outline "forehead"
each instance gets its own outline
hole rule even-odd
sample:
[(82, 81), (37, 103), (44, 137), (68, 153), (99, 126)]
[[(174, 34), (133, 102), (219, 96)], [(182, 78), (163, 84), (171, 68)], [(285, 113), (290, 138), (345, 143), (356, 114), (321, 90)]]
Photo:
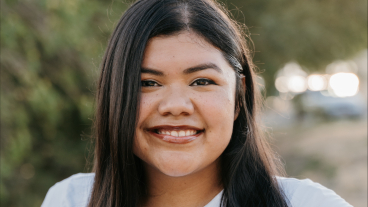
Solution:
[(188, 32), (184, 32), (179, 34), (170, 36), (160, 36), (151, 38), (147, 44), (145, 51), (144, 58), (142, 63), (142, 67), (154, 68), (161, 69), (185, 69), (194, 65), (197, 65), (205, 63), (212, 63), (216, 65), (223, 70), (230, 67), (230, 66), (223, 56), (221, 51), (206, 41), (205, 39), (194, 33)]

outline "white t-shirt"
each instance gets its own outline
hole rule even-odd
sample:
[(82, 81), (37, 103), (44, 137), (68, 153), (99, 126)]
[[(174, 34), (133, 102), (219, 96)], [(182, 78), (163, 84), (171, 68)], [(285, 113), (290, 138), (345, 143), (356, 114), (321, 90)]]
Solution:
[[(317, 183), (315, 183), (308, 179), (300, 180), (293, 178), (289, 178), (277, 177), (279, 184), (285, 192), (285, 195), (290, 202), (292, 207), (353, 207), (333, 191)], [(41, 207), (86, 207), (88, 204), (90, 194), (93, 186), (94, 178), (94, 173), (78, 173), (56, 184), (50, 188)], [(221, 198), (223, 192), (222, 191), (212, 199), (205, 207), (219, 207)]]

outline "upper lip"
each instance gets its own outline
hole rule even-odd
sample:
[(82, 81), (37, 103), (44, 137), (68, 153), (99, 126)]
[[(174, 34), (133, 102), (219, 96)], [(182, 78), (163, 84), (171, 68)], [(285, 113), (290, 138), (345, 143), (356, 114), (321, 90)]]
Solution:
[(175, 130), (189, 130), (189, 129), (198, 131), (205, 130), (194, 126), (186, 125), (159, 125), (157, 126), (156, 126), (148, 128), (149, 131), (158, 130), (158, 129)]

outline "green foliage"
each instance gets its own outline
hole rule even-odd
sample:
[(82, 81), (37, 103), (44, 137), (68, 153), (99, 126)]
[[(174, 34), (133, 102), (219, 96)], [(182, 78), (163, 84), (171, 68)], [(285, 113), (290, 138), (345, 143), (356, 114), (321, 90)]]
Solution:
[[(89, 137), (93, 117), (95, 84), (98, 74), (98, 68), (109, 37), (115, 24), (128, 5), (119, 1), (88, 0), (3, 0), (1, 4), (1, 54), (0, 58), (1, 74), (1, 171), (0, 198), (2, 206), (40, 206), (47, 191), (54, 183), (78, 172), (86, 172), (91, 169), (86, 164), (91, 147)], [(257, 51), (255, 60), (261, 70), (265, 69), (264, 75), (268, 90), (272, 92), (274, 72), (288, 61), (295, 60), (312, 70), (319, 70), (334, 59), (346, 59), (367, 46), (367, 2), (363, 0), (343, 1), (345, 0), (279, 1), (253, 0), (227, 0), (227, 4), (237, 18), (248, 26)], [(240, 8), (243, 15), (234, 10), (234, 5)]]
[(71, 0), (65, 1), (42, 1), (2, 1), (1, 36), (1, 165), (1, 206), (40, 206), (47, 191), (53, 184), (77, 172), (85, 172), (91, 169), (86, 166), (90, 145), (90, 129), (92, 124), (95, 83), (98, 73), (98, 67), (109, 36), (115, 23), (128, 5), (116, 2)]

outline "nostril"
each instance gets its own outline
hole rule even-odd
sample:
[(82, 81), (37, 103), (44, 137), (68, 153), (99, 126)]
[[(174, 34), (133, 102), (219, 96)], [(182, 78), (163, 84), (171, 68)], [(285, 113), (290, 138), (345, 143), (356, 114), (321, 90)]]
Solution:
[(185, 98), (181, 97), (183, 98), (172, 99), (174, 98), (164, 100), (161, 102), (158, 108), (159, 113), (164, 116), (169, 115), (179, 116), (180, 115), (189, 115), (193, 113), (194, 112), (194, 108), (192, 102), (189, 100), (185, 100)]

